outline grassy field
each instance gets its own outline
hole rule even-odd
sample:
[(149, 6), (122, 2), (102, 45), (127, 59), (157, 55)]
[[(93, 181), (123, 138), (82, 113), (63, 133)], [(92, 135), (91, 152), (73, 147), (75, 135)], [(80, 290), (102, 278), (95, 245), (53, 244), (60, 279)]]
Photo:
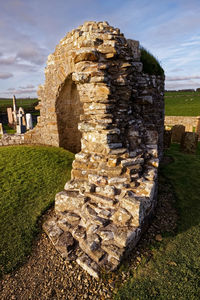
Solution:
[(11, 147), (4, 147), (0, 148), (0, 242), (0, 276), (4, 273), (8, 272), (24, 261), (25, 257), (31, 252), (31, 248), (34, 237), (39, 230), (38, 219), (45, 210), (53, 203), (56, 193), (62, 190), (66, 181), (69, 180), (72, 161), (74, 157), (73, 154), (60, 148), (29, 146), (13, 146)]
[(133, 270), (132, 278), (123, 286), (119, 289), (115, 299), (121, 300), (134, 299), (199, 299), (200, 293), (200, 203), (199, 199), (200, 191), (200, 142), (197, 155), (190, 155), (184, 154), (178, 151), (178, 145), (173, 145), (167, 154), (173, 158), (174, 162), (162, 167), (161, 172), (171, 184), (174, 190), (176, 197), (176, 207), (179, 215), (177, 231), (174, 235), (162, 233), (164, 238), (160, 247), (152, 247), (153, 258), (148, 262), (143, 262), (137, 270)]
[[(200, 92), (165, 92), (165, 114), (168, 116), (196, 116), (200, 115)], [(17, 103), (18, 107), (22, 106), (25, 110), (26, 112), (31, 111), (33, 111), (38, 102), (37, 98), (30, 99), (32, 98), (28, 98), (26, 99), (17, 99)], [(12, 99), (4, 99), (0, 98), (0, 112), (6, 112), (6, 108), (12, 106)], [(36, 110), (35, 114), (39, 115), (37, 111)]]
[[(37, 104), (38, 103), (38, 99), (36, 98), (25, 98), (23, 99), (17, 99), (16, 102), (18, 107), (23, 107), (26, 112), (29, 111), (34, 110), (34, 108)], [(0, 98), (0, 112), (6, 112), (7, 107), (12, 107), (12, 99), (8, 99)]]
[(200, 92), (165, 92), (165, 114), (168, 116), (199, 116), (200, 114)]

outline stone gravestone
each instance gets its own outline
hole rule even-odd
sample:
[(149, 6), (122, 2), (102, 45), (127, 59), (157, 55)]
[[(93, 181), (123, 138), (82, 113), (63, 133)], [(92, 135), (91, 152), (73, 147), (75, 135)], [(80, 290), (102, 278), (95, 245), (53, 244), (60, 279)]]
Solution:
[(33, 129), (32, 115), (29, 113), (27, 113), (26, 116), (26, 128), (27, 130), (32, 129)]
[(171, 142), (172, 131), (170, 130), (164, 130), (164, 138), (163, 143), (164, 149), (166, 149), (170, 148)]
[(182, 135), (184, 134), (185, 130), (185, 126), (181, 125), (175, 125), (174, 127), (173, 125), (172, 132), (172, 137), (171, 141), (174, 143), (181, 143)]
[(13, 96), (13, 116), (15, 126), (17, 123), (17, 108), (16, 99), (14, 95)]
[(23, 116), (22, 113), (18, 113), (20, 114), (17, 114), (17, 122), (18, 120), (17, 129), (17, 133), (20, 134), (27, 132), (26, 131), (26, 127), (23, 125), (22, 120)]
[(3, 127), (1, 122), (0, 125), (0, 135), (3, 135)]
[(195, 154), (197, 149), (198, 141), (198, 135), (196, 133), (190, 132), (185, 132), (182, 137), (180, 149), (182, 151), (189, 154)]
[(8, 123), (9, 125), (13, 125), (14, 122), (12, 109), (10, 106), (8, 109), (7, 107), (7, 111)]
[(17, 113), (22, 115), (22, 125), (25, 126), (26, 126), (26, 121), (24, 109), (21, 107), (20, 107), (18, 111), (19, 112)]

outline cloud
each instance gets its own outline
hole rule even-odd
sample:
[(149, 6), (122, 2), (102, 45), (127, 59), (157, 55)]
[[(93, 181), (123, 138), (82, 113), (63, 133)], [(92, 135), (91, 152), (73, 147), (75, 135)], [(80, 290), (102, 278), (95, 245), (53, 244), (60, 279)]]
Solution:
[(185, 76), (171, 77), (166, 77), (166, 81), (183, 81), (195, 79), (200, 79), (200, 76), (198, 75), (194, 76)]
[(186, 89), (191, 88), (195, 89), (200, 87), (200, 82), (198, 83), (193, 82), (179, 83), (178, 84), (174, 82), (172, 83), (171, 81), (170, 83), (166, 83), (165, 89), (167, 90), (170, 89), (168, 90), (173, 89)]
[[(13, 56), (9, 57), (0, 58), (0, 65), (11, 65), (15, 63), (16, 61), (16, 57), (11, 57)], [(0, 55), (3, 56), (3, 55), (4, 54)]]
[(181, 71), (185, 71), (181, 68), (175, 68), (171, 70), (171, 72), (176, 73)]
[(33, 64), (40, 65), (44, 64), (46, 60), (46, 53), (43, 52), (46, 52), (45, 49), (39, 48), (41, 47), (34, 47), (34, 45), (29, 45), (31, 46), (27, 46), (22, 49), (20, 49), (16, 56), (17, 59), (21, 59)]
[(1, 93), (1, 94), (12, 95), (28, 95), (28, 96), (33, 94), (33, 93), (35, 94), (37, 90), (32, 84), (29, 84), (27, 85), (23, 87), (23, 86), (16, 88), (12, 87), (7, 89), (6, 91), (2, 92)]
[(14, 76), (13, 75), (12, 73), (11, 73), (0, 73), (0, 79), (8, 79)]
[(31, 84), (29, 84), (24, 87), (22, 86), (18, 88), (22, 89), (30, 89), (35, 88), (35, 86)]
[[(47, 56), (54, 51), (55, 46), (66, 33), (81, 24), (87, 20), (106, 20), (112, 25), (118, 27), (124, 32), (126, 37), (137, 39), (159, 59), (168, 77), (167, 84), (175, 84), (182, 83), (180, 79), (176, 81), (170, 78), (177, 78), (189, 77), (190, 74), (199, 74), (199, 50), (200, 36), (199, 32), (200, 24), (200, 11), (199, 0), (168, 0), (164, 1), (156, 0), (150, 2), (147, 0), (111, 0), (107, 1), (91, 0), (77, 0), (71, 1), (61, 0), (57, 1), (53, 0), (37, 0), (31, 1), (19, 0), (0, 1), (0, 61), (1, 73), (9, 73), (14, 75), (12, 87), (19, 87), (15, 90), (20, 90), (19, 86), (23, 84), (25, 88), (30, 81), (35, 86), (42, 82), (44, 78), (44, 66)], [(10, 82), (3, 81), (0, 87), (1, 91), (10, 88)], [(184, 83), (191, 82), (191, 79), (184, 79)]]
[(194, 41), (189, 41), (181, 44), (181, 46), (185, 47), (186, 46), (195, 46), (193, 45), (197, 46), (195, 45), (200, 45), (200, 40), (192, 40)]
[(25, 94), (28, 95), (35, 93), (36, 93), (37, 90), (35, 89), (22, 89), (24, 90), (19, 89), (15, 89), (14, 91), (13, 89), (13, 94), (18, 95), (24, 94), (23, 95)]

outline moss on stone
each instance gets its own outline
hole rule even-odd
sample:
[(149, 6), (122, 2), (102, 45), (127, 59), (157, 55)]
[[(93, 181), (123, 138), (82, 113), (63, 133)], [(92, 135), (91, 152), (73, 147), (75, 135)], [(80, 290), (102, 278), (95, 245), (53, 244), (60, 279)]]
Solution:
[(159, 62), (152, 54), (143, 47), (140, 48), (141, 52), (141, 61), (143, 64), (143, 72), (150, 75), (157, 75), (164, 76), (164, 71)]

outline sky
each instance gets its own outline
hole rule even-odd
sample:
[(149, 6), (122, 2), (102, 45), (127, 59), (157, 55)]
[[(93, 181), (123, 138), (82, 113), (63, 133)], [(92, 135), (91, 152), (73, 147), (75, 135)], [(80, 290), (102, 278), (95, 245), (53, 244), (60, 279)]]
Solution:
[(14, 93), (17, 98), (24, 97), (36, 97), (38, 86), (44, 83), (44, 71), (48, 55), (54, 52), (56, 46), (59, 42), (68, 32), (82, 24), (86, 21), (108, 21), (110, 25), (119, 28), (126, 38), (138, 40), (142, 46), (149, 50), (160, 62), (165, 71), (166, 79), (165, 84), (165, 88), (169, 90), (176, 89), (196, 88), (200, 87), (200, 0), (79, 0), (0, 0), (0, 97), (11, 97)]

